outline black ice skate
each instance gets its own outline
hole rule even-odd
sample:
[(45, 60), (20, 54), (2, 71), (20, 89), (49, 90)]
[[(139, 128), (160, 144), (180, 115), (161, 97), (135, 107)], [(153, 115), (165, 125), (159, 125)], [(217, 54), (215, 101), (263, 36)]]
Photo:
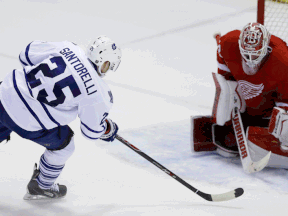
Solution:
[(40, 188), (36, 180), (36, 178), (40, 173), (40, 172), (37, 168), (37, 164), (35, 163), (33, 174), (31, 179), (27, 186), (27, 194), (22, 198), (25, 200), (30, 200), (49, 199), (61, 198), (65, 197), (65, 196), (67, 192), (67, 187), (64, 185), (54, 184), (50, 189), (46, 190)]

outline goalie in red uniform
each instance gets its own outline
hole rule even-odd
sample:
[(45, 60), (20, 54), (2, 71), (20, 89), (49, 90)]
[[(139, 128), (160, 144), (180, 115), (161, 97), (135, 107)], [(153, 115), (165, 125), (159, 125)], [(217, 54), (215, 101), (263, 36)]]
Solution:
[(223, 156), (229, 157), (239, 155), (236, 141), (231, 119), (231, 112), (236, 106), (240, 110), (248, 144), (248, 149), (254, 160), (257, 160), (265, 155), (270, 151), (272, 152), (268, 166), (273, 167), (288, 168), (288, 61), (288, 48), (286, 43), (281, 39), (269, 33), (265, 26), (258, 23), (248, 23), (241, 31), (237, 30), (232, 31), (223, 36), (218, 38), (217, 60), (218, 64), (218, 74), (213, 73), (213, 77), (216, 87), (216, 94), (212, 114), (212, 116), (196, 116), (192, 117), (191, 146), (193, 151), (216, 151)]

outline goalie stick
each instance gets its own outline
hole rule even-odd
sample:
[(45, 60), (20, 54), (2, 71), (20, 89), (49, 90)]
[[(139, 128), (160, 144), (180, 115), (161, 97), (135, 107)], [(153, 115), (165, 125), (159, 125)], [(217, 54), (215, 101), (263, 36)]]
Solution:
[(232, 118), (233, 126), (238, 147), (243, 168), (246, 173), (251, 173), (261, 171), (268, 163), (271, 155), (271, 151), (264, 157), (260, 160), (257, 162), (252, 161), (249, 151), (247, 141), (245, 134), (243, 125), (239, 109), (235, 107), (232, 112)]
[(237, 198), (237, 197), (241, 196), (244, 192), (243, 188), (238, 188), (234, 190), (221, 194), (207, 194), (195, 188), (189, 184), (173, 173), (143, 152), (123, 138), (117, 134), (116, 137), (117, 140), (124, 144), (137, 153), (153, 164), (160, 169), (173, 178), (204, 199), (208, 201), (212, 201), (216, 202), (221, 201), (226, 201)]

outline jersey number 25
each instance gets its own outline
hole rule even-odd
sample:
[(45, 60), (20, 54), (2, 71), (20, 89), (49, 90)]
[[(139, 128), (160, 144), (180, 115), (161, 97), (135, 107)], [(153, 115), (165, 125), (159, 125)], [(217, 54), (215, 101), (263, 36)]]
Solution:
[[(55, 107), (60, 104), (64, 103), (66, 97), (62, 89), (68, 86), (74, 97), (78, 97), (81, 93), (79, 88), (75, 80), (72, 75), (70, 75), (60, 80), (55, 83), (54, 82), (53, 92), (56, 98), (55, 100), (49, 101), (47, 100), (48, 94), (46, 90), (45, 89), (45, 84), (43, 89), (39, 91), (37, 98), (37, 100), (41, 102), (49, 105), (53, 107)], [(56, 63), (57, 67), (53, 69), (50, 69), (49, 65), (46, 63), (42, 63), (35, 68), (30, 71), (27, 75), (27, 80), (30, 85), (32, 89), (42, 84), (41, 80), (38, 78), (36, 78), (37, 73), (42, 72), (44, 76), (45, 77), (54, 78), (64, 73), (65, 70), (67, 65), (66, 64), (64, 60), (60, 56), (56, 56), (49, 59), (52, 63)]]

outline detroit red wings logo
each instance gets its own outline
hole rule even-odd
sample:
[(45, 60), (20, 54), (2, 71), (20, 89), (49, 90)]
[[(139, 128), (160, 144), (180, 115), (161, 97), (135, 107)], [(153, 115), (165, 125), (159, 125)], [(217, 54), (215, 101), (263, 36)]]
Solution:
[(243, 95), (245, 100), (250, 99), (256, 97), (261, 94), (264, 88), (263, 82), (262, 84), (253, 84), (247, 81), (241, 80), (237, 82), (240, 85), (241, 89)]

